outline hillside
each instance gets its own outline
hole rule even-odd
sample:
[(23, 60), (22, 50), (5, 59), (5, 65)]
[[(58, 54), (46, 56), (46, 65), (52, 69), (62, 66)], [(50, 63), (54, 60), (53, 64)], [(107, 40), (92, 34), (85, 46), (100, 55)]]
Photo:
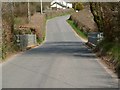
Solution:
[(82, 11), (81, 9), (80, 11), (75, 13), (71, 15), (70, 19), (72, 19), (77, 26), (82, 29), (86, 32), (97, 31), (97, 26), (94, 20), (94, 18), (90, 10), (89, 6), (85, 7)]

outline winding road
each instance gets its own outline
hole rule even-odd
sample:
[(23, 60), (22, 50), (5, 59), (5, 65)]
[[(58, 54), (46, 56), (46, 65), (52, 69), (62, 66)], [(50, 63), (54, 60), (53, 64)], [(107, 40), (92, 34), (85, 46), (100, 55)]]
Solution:
[(2, 69), (2, 74), (3, 78), (2, 83), (3, 88), (114, 88), (118, 87), (118, 85), (115, 79), (110, 76), (106, 71), (98, 62), (98, 58), (86, 47), (84, 43), (80, 38), (76, 36), (71, 27), (66, 21), (69, 17), (70, 16), (60, 16), (62, 17), (57, 17), (49, 20), (47, 23), (46, 39), (44, 43), (40, 46), (33, 49), (27, 51), (17, 56), (3, 64)]

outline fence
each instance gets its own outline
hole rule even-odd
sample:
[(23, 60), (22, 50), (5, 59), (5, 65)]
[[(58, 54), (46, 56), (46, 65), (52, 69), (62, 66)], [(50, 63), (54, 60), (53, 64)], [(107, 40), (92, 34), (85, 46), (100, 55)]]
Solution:
[(23, 35), (16, 35), (17, 40), (16, 38), (17, 42), (18, 46), (19, 45), (21, 50), (25, 50), (28, 46), (29, 47), (33, 46), (37, 44), (36, 37), (36, 35), (32, 34), (27, 34)]
[(103, 33), (97, 32), (92, 32), (88, 34), (88, 42), (95, 46), (102, 40), (103, 40)]

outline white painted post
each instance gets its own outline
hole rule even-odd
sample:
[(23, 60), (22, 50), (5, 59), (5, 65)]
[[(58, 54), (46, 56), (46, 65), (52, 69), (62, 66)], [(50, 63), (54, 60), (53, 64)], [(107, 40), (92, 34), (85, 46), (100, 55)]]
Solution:
[(41, 1), (41, 15), (43, 13), (43, 9), (42, 0)]

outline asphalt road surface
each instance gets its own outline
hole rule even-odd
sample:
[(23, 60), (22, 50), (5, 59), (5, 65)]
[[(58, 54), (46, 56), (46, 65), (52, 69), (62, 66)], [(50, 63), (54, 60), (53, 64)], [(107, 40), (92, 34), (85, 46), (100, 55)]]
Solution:
[(2, 72), (3, 78), (2, 82), (3, 88), (113, 88), (118, 87), (118, 85), (115, 79), (110, 76), (106, 71), (98, 62), (98, 58), (96, 58), (95, 54), (90, 51), (85, 45), (80, 38), (76, 36), (72, 29), (66, 21), (69, 17), (70, 16), (61, 16), (63, 17), (59, 17), (49, 20), (47, 23), (47, 27), (46, 38), (45, 43), (38, 47), (25, 52), (21, 55), (19, 55), (11, 60), (10, 60), (4, 64), (3, 63)]

